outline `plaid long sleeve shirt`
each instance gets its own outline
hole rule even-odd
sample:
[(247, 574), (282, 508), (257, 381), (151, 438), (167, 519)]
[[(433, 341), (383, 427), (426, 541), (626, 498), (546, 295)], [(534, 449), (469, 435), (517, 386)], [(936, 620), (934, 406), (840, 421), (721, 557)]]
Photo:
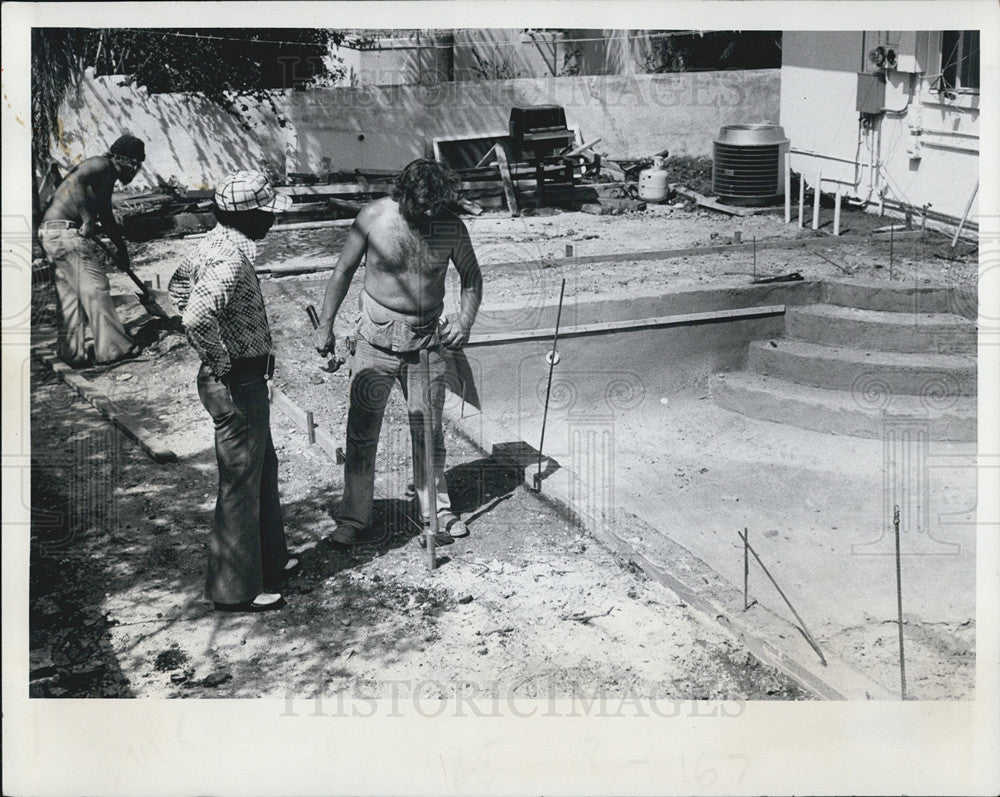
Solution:
[(200, 243), (193, 256), (176, 271), (170, 282), (169, 289), (176, 304), (183, 314), (182, 318), (189, 341), (204, 362), (221, 378), (228, 373), (233, 359), (263, 356), (270, 353), (272, 342), (259, 281), (253, 266), (257, 250), (256, 243), (235, 229), (219, 224)]

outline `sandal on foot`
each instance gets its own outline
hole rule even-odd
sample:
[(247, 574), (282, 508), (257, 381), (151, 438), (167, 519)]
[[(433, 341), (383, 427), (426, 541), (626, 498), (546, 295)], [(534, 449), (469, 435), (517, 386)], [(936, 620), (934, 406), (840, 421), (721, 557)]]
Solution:
[(262, 593), (252, 600), (235, 604), (230, 604), (215, 602), (214, 606), (217, 611), (230, 612), (261, 612), (278, 609), (282, 608), (285, 604), (284, 598), (278, 593)]
[(466, 524), (459, 517), (449, 510), (441, 510), (438, 514), (438, 526), (440, 531), (448, 534), (453, 538), (462, 538), (469, 535), (469, 530)]
[(282, 571), (281, 576), (284, 578), (290, 578), (298, 574), (301, 570), (301, 562), (296, 558), (289, 558), (286, 563)]

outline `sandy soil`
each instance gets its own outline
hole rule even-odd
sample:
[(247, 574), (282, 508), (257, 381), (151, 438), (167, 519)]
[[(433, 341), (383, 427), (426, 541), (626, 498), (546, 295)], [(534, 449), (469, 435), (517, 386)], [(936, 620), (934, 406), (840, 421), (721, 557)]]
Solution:
[[(429, 574), (402, 499), (408, 479), (409, 446), (399, 394), (393, 395), (383, 432), (376, 488), (383, 543), (338, 555), (324, 543), (342, 484), (341, 469), (275, 410), (272, 416), (290, 544), (304, 562), (304, 573), (288, 587), (289, 608), (263, 617), (219, 616), (203, 599), (204, 548), (216, 481), (211, 425), (194, 392), (195, 357), (181, 335), (149, 320), (133, 304), (129, 317), (149, 345), (138, 360), (85, 373), (122, 408), (136, 412), (181, 459), (176, 465), (156, 466), (36, 363), (32, 373), (33, 485), (36, 511), (69, 506), (63, 526), (36, 520), (32, 564), (32, 693), (40, 695), (238, 696), (331, 693), (359, 688), (378, 693), (401, 681), (418, 690), (573, 694), (576, 689), (687, 698), (725, 697), (797, 699), (808, 697), (795, 683), (757, 661), (714, 623), (693, 612), (668, 590), (641, 577), (500, 472), (494, 463), (449, 430), (449, 483), (459, 511), (471, 518), (472, 536), (442, 550), (442, 567)], [(561, 255), (571, 241), (577, 254), (719, 244), (740, 230), (744, 239), (793, 236), (801, 231), (770, 215), (736, 219), (679, 208), (655, 208), (643, 214), (605, 218), (573, 213), (515, 219), (482, 216), (470, 224), (484, 268), (487, 304), (508, 304), (535, 290), (555, 298), (559, 276), (571, 276), (578, 292), (625, 294), (733, 278), (752, 268), (744, 253), (669, 261), (490, 269), (490, 263)], [(303, 307), (322, 300), (323, 275), (264, 280), (280, 365), (275, 382), (338, 439), (343, 435), (347, 375), (318, 372)], [(888, 247), (878, 244), (829, 248), (836, 266), (818, 257), (783, 251), (758, 253), (758, 273), (799, 270), (806, 276), (839, 275), (844, 267), (868, 278), (888, 278)], [(259, 262), (333, 261), (344, 232), (340, 229), (276, 233), (263, 244)], [(975, 262), (943, 262), (909, 241), (894, 251), (893, 278), (967, 283), (975, 277)], [(140, 277), (164, 285), (195, 239), (144, 243), (133, 250)], [(37, 291), (34, 338), (41, 345), (52, 332), (51, 294)], [(878, 220), (849, 214), (848, 227), (874, 226)], [(112, 285), (125, 291), (125, 277), (115, 274)]]

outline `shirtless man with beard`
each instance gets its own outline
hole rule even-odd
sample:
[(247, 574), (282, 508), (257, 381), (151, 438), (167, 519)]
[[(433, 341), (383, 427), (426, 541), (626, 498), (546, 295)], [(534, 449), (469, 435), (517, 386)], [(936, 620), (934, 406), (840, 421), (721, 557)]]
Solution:
[[(468, 533), (464, 523), (452, 512), (444, 475), (445, 447), (442, 427), (446, 366), (443, 348), (459, 349), (467, 342), (482, 299), (482, 276), (466, 225), (447, 206), (456, 197), (457, 177), (434, 161), (422, 159), (410, 163), (397, 178), (394, 195), (369, 203), (357, 216), (327, 288), (315, 345), (321, 355), (335, 350), (334, 321), (361, 261), (366, 259), (347, 425), (345, 486), (332, 543), (342, 549), (362, 540), (363, 532), (371, 526), (375, 458), (385, 407), (394, 382), (399, 382), (407, 403), (411, 435), (414, 489), (424, 522), (429, 522), (429, 481), (424, 468), (423, 409), (418, 364), (420, 350), (429, 351), (434, 449), (433, 486), (442, 536), (461, 537)], [(442, 318), (448, 262), (453, 263), (461, 280), (460, 311), (456, 318)]]

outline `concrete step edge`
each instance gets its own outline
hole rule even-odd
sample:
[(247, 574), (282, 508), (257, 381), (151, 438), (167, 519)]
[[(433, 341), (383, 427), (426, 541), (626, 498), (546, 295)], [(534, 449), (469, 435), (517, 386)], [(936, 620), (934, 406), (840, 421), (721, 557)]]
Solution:
[(896, 368), (917, 371), (921, 370), (974, 375), (976, 371), (976, 357), (969, 354), (941, 354), (937, 353), (885, 351), (828, 345), (790, 338), (778, 338), (752, 341), (750, 351), (762, 351), (812, 361), (860, 365), (866, 368)]
[(956, 313), (944, 313), (874, 310), (821, 302), (812, 304), (787, 307), (786, 314), (807, 317), (818, 317), (835, 320), (841, 319), (895, 327), (911, 327), (919, 329), (938, 327), (965, 329), (975, 332), (977, 327), (976, 322)]
[(935, 440), (961, 442), (975, 441), (977, 432), (977, 404), (974, 398), (954, 396), (938, 399), (931, 396), (919, 397), (873, 391), (850, 392), (803, 385), (747, 371), (739, 371), (713, 375), (709, 382), (711, 397), (721, 407), (756, 419), (785, 423), (822, 432), (872, 438), (880, 437), (888, 424), (908, 423), (927, 424), (930, 438)]

